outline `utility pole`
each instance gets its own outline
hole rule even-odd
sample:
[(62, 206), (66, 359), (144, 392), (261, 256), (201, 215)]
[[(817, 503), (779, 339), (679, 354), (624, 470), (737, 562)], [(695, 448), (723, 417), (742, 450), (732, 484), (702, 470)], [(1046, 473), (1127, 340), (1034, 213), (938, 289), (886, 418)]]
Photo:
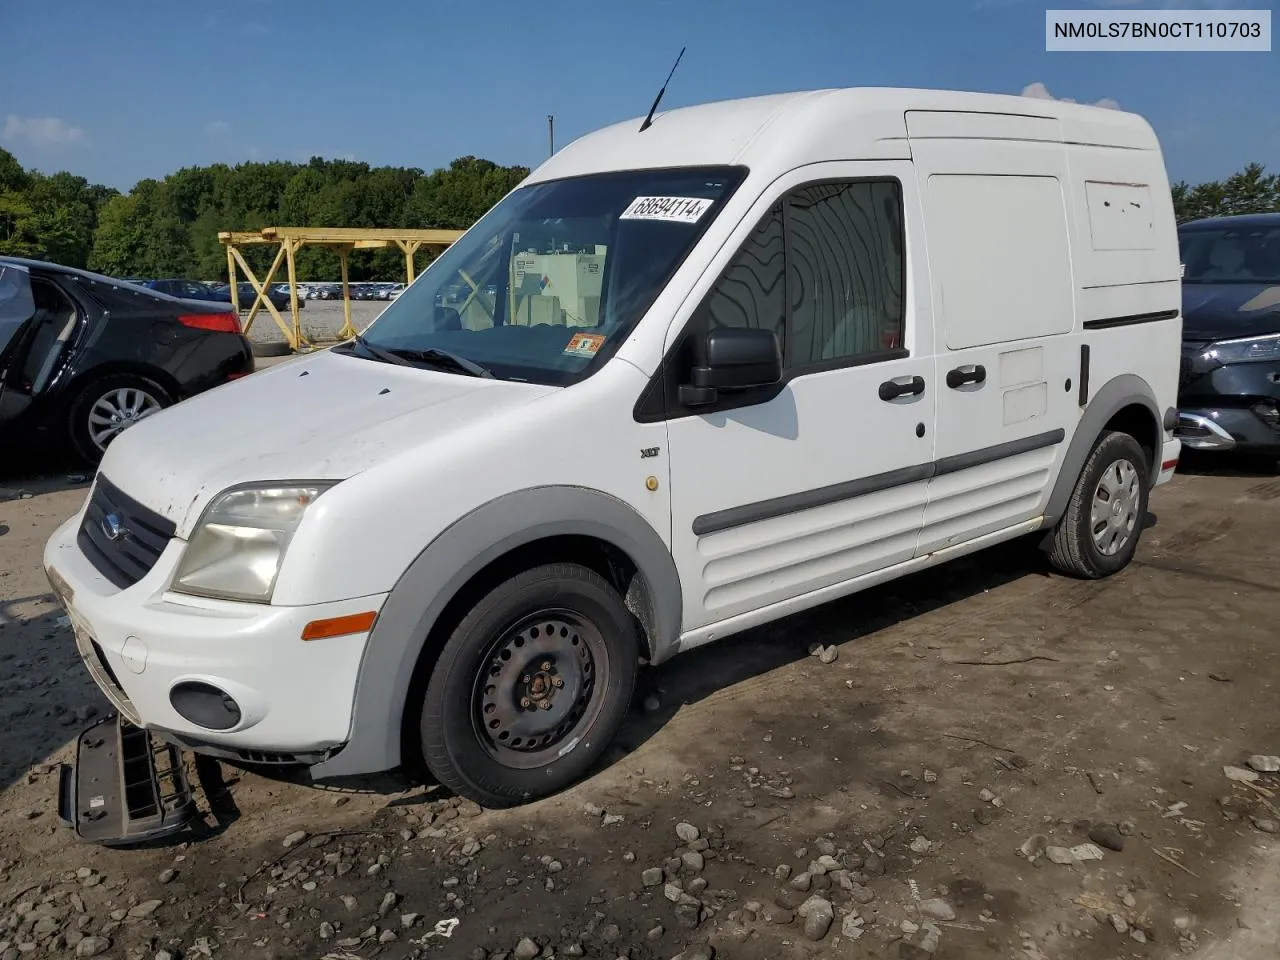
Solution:
[(549, 156), (553, 156), (555, 151), (554, 130), (554, 115), (547, 115), (549, 143)]

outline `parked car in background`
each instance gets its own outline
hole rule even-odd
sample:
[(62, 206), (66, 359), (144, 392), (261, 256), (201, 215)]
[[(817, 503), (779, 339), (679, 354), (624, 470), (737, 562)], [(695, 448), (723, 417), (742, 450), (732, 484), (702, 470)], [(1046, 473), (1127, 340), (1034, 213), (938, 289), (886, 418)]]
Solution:
[(225, 283), (220, 290), (215, 287), (201, 282), (179, 279), (164, 279), (160, 280), (152, 280), (134, 281), (145, 287), (179, 298), (205, 300), (230, 303), (230, 295)]
[(401, 293), (403, 293), (406, 287), (406, 283), (394, 283), (389, 286), (386, 292), (385, 300), (393, 300), (399, 297)]
[(253, 372), (252, 350), (228, 304), (196, 299), (183, 299), (100, 275), (43, 262), (0, 256), (0, 433), (37, 435), (67, 440), (78, 456), (93, 464), (122, 430), (180, 400)]
[[(277, 284), (267, 288), (267, 298), (278, 311), (290, 309), (290, 297), (287, 284), (281, 290)], [(257, 299), (257, 292), (251, 283), (245, 281), (238, 284), (239, 307), (240, 311), (248, 311)], [(220, 300), (224, 294), (228, 303), (230, 299), (229, 285), (222, 282), (214, 288)], [(300, 296), (299, 301), (299, 308), (305, 307), (305, 301)]]
[(1280, 213), (1206, 219), (1181, 225), (1179, 239), (1183, 265), (1183, 352), (1180, 377), (1178, 434), (1189, 449), (1226, 450), (1280, 457)]

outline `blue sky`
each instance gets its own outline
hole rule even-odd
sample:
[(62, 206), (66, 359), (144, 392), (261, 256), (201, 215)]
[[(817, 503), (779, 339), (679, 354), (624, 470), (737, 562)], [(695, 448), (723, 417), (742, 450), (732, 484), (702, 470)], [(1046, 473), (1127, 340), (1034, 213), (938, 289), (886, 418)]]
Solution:
[[(1017, 93), (1036, 83), (1053, 95), (1090, 103), (1106, 98), (1148, 117), (1161, 137), (1171, 178), (1195, 182), (1225, 176), (1254, 160), (1280, 171), (1280, 53), (1045, 53), (1044, 4), (1019, 0), (611, 0), (362, 0), (48, 0), (0, 4), (0, 143), (25, 164), (49, 171), (63, 168), (122, 189), (187, 165), (275, 158), (302, 161), (315, 154), (433, 169), (462, 154), (533, 166), (546, 156), (546, 114), (556, 114), (557, 142), (645, 112), (680, 46), (689, 46), (663, 106), (813, 87), (861, 85), (921, 86)], [(1172, 3), (1167, 0), (1060, 0), (1051, 7), (1271, 7), (1259, 0)]]

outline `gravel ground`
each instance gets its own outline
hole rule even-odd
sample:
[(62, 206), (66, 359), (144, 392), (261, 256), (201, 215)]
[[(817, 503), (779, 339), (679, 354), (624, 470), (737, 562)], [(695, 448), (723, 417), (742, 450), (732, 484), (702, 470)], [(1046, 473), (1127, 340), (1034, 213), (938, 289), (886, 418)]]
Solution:
[(696, 651), (647, 673), (619, 745), (589, 781), (529, 808), (492, 812), (393, 777), (328, 791), (220, 763), (201, 765), (203, 821), (187, 834), (149, 849), (113, 850), (80, 844), (55, 820), (56, 769), (77, 729), (106, 706), (85, 675), (40, 570), (40, 546), (86, 494), (82, 483), (8, 476), (0, 485), (0, 777), (0, 958), (71, 956), (123, 958), (519, 958), (881, 958), (955, 960), (1161, 957), (1272, 958), (1280, 939), (1280, 813), (1274, 805), (1280, 774), (1270, 772), (1279, 753), (1276, 548), (1280, 533), (1280, 478), (1224, 467), (1179, 477), (1152, 500), (1159, 518), (1129, 571), (1099, 584), (1052, 576), (1024, 544), (1012, 544)]
[[(313, 300), (300, 310), (300, 320), (305, 338), (314, 342), (332, 341), (336, 339), (344, 321), (342, 301), (325, 301)], [(265, 311), (260, 311), (251, 324), (248, 335), (253, 342), (284, 342), (283, 334), (271, 315)], [(381, 301), (352, 301), (351, 306), (352, 322), (357, 330), (362, 330), (378, 316), (390, 303)], [(287, 325), (292, 321), (288, 309), (281, 311), (281, 317)], [(248, 314), (242, 314), (242, 323), (244, 318)]]

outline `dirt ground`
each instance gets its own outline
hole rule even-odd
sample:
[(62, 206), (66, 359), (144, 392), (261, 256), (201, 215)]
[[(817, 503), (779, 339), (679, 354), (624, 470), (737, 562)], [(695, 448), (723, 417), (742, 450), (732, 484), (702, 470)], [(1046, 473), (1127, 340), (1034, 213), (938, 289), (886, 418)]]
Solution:
[[(344, 791), (321, 790), (221, 764), (227, 793), (201, 792), (202, 825), (153, 849), (111, 850), (79, 843), (55, 818), (56, 763), (93, 712), (107, 708), (85, 674), (40, 570), (40, 549), (56, 523), (79, 507), (86, 485), (7, 476), (0, 485), (0, 626), (0, 960), (31, 956), (280, 958), (531, 957), (673, 958), (929, 958), (1272, 958), (1280, 941), (1280, 773), (1242, 782), (1223, 773), (1255, 754), (1280, 754), (1277, 545), (1280, 540), (1280, 477), (1213, 465), (1159, 490), (1137, 562), (1113, 580), (1088, 584), (1049, 574), (1035, 551), (1016, 543), (699, 650), (649, 673), (617, 750), (593, 777), (563, 795), (519, 810), (485, 812), (426, 787), (387, 780)], [(815, 642), (836, 646), (834, 663), (807, 652)]]

